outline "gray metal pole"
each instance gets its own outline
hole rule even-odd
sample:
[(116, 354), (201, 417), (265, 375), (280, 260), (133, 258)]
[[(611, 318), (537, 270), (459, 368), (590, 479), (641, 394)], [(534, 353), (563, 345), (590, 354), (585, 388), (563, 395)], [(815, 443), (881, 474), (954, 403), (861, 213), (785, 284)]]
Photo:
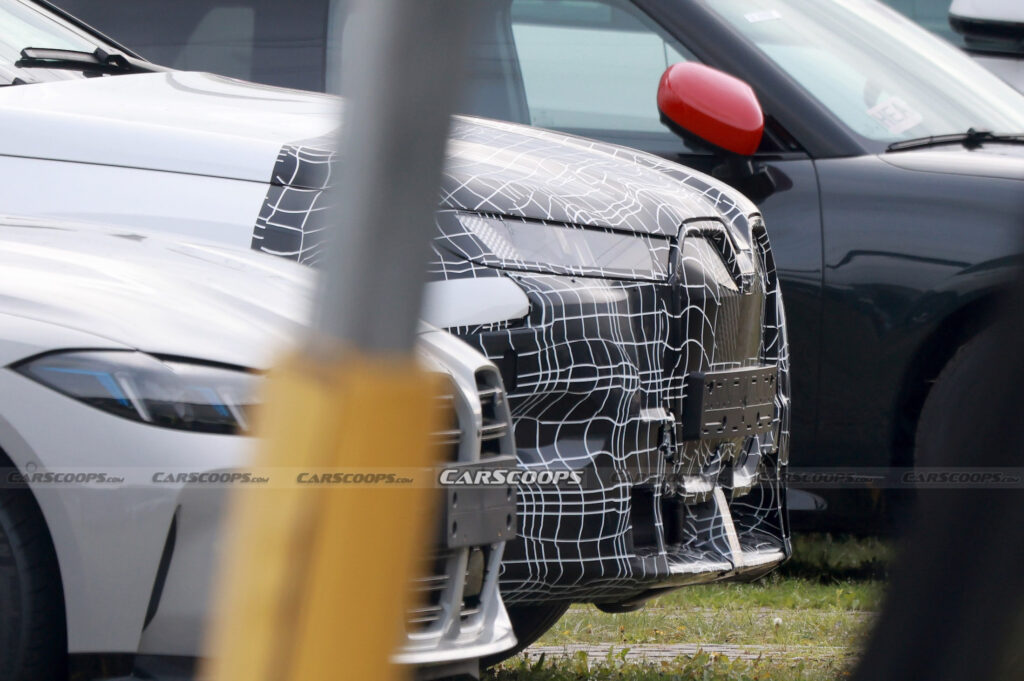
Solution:
[(326, 245), (314, 330), (322, 338), (338, 340), (344, 346), (370, 353), (408, 353), (411, 349), (420, 312), (428, 249), (450, 119), (461, 80), (464, 47), (473, 23), (477, 0), (350, 0), (350, 26), (346, 29), (342, 75), (345, 98), (339, 144), (339, 175), (335, 190), (339, 228)]

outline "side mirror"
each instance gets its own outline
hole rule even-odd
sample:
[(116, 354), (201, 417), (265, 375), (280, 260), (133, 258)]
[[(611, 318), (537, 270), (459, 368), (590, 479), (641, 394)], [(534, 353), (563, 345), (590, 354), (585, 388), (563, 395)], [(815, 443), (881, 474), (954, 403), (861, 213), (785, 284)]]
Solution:
[(700, 63), (686, 62), (671, 65), (661, 77), (657, 95), (657, 103), (663, 123), (683, 138), (695, 138), (720, 150), (744, 156), (752, 155), (758, 149), (764, 129), (764, 116), (753, 90), (746, 82)]
[(949, 10), (949, 23), (955, 31), (964, 37), (967, 51), (980, 53), (990, 56), (1024, 56), (1024, 6), (1018, 2), (1001, 2), (997, 0), (954, 0)]

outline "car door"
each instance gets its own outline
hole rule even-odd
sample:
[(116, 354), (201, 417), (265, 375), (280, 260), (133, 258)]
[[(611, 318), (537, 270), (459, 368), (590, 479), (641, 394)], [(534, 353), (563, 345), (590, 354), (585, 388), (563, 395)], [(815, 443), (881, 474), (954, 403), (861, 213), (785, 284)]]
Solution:
[[(794, 451), (814, 449), (818, 387), (822, 270), (822, 240), (817, 173), (809, 155), (768, 110), (766, 136), (754, 161), (759, 171), (753, 178), (735, 171), (719, 156), (696, 143), (685, 141), (662, 125), (655, 101), (659, 79), (669, 64), (698, 59), (685, 34), (671, 32), (629, 0), (507, 0), (487, 4), (491, 12), (472, 45), (464, 111), (566, 132), (640, 149), (713, 175), (737, 187), (758, 203), (766, 219), (782, 281), (789, 320), (794, 387)], [(702, 61), (717, 66), (706, 54)]]

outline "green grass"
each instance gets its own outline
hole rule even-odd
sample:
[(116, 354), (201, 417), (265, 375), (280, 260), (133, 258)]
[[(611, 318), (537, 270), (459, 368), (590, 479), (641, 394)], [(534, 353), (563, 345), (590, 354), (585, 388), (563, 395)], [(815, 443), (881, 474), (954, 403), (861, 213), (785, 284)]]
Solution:
[(519, 658), (487, 676), (488, 681), (770, 681), (820, 681), (825, 678), (849, 674), (849, 660), (783, 661), (765, 659), (746, 661), (702, 652), (692, 656), (683, 656), (672, 661), (655, 664), (638, 663), (626, 661), (622, 652), (610, 654), (609, 659), (594, 663), (581, 654), (568, 659), (527, 661)]
[(651, 602), (639, 612), (612, 615), (603, 613), (591, 605), (574, 605), (553, 628), (538, 641), (537, 645), (560, 645), (572, 643), (669, 644), (673, 643), (763, 645), (832, 645), (831, 640), (849, 641), (861, 633), (872, 612), (877, 609), (882, 590), (878, 583), (845, 582), (828, 585), (810, 580), (772, 575), (754, 584), (720, 584), (696, 586), (676, 591)]
[[(642, 611), (614, 615), (603, 613), (591, 605), (574, 605), (556, 625), (537, 642), (536, 646), (563, 646), (569, 644), (613, 645), (613, 650), (603, 662), (589, 661), (584, 653), (540, 661), (515, 658), (490, 675), (491, 681), (565, 681), (583, 679), (631, 681), (700, 679), (704, 681), (791, 680), (837, 678), (848, 671), (881, 600), (890, 549), (886, 542), (876, 539), (841, 538), (820, 535), (795, 538), (793, 559), (782, 569), (753, 584), (713, 584), (683, 588), (651, 601)], [(666, 644), (755, 646), (743, 652), (762, 656), (758, 659), (734, 659), (714, 654), (684, 655), (668, 662), (644, 663), (626, 660), (624, 651), (633, 645)]]
[(892, 557), (892, 550), (888, 541), (874, 537), (833, 537), (829, 534), (797, 535), (793, 540), (793, 556), (778, 572), (784, 576), (809, 578), (827, 583), (844, 579), (861, 580), (877, 580), (886, 578), (888, 565)]

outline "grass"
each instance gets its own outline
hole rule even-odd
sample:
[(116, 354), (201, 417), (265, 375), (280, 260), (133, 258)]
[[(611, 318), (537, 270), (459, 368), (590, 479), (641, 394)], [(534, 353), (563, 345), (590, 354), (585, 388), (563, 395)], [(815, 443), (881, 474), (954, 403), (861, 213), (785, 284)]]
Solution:
[(729, 659), (725, 656), (701, 652), (692, 656), (682, 656), (673, 661), (654, 664), (627, 661), (623, 651), (595, 664), (581, 654), (557, 661), (540, 660), (528, 661), (518, 658), (487, 677), (491, 681), (769, 681), (819, 681), (823, 678), (847, 673), (847, 666), (835, 666), (832, 662), (820, 663), (801, 661), (777, 661), (766, 659), (750, 661)]
[(778, 571), (781, 575), (813, 579), (827, 583), (842, 580), (883, 580), (887, 575), (887, 567), (892, 557), (892, 550), (889, 541), (874, 537), (844, 537), (834, 538), (829, 534), (797, 535), (793, 540), (793, 557)]
[[(490, 681), (568, 681), (572, 679), (631, 681), (700, 679), (704, 681), (789, 680), (837, 678), (850, 668), (862, 639), (880, 605), (890, 549), (886, 542), (876, 539), (841, 538), (820, 535), (795, 538), (794, 557), (784, 568), (753, 584), (713, 584), (683, 588), (652, 601), (640, 612), (609, 615), (590, 605), (574, 605), (558, 623), (534, 645), (543, 647), (582, 644), (612, 646), (604, 659), (595, 660), (583, 652), (541, 660), (513, 659), (491, 674)], [(731, 656), (703, 651), (651, 664), (626, 659), (626, 649), (640, 645), (670, 645), (674, 644), (739, 646)]]
[(553, 628), (538, 641), (537, 645), (561, 645), (572, 643), (668, 644), (677, 643), (759, 645), (816, 645), (835, 640), (850, 640), (861, 633), (870, 613), (877, 609), (881, 588), (875, 583), (845, 582), (833, 585), (824, 585), (810, 580), (772, 575), (761, 582), (754, 584), (696, 586), (674, 592), (651, 602), (639, 612), (611, 615), (601, 612), (591, 605), (573, 606)]

